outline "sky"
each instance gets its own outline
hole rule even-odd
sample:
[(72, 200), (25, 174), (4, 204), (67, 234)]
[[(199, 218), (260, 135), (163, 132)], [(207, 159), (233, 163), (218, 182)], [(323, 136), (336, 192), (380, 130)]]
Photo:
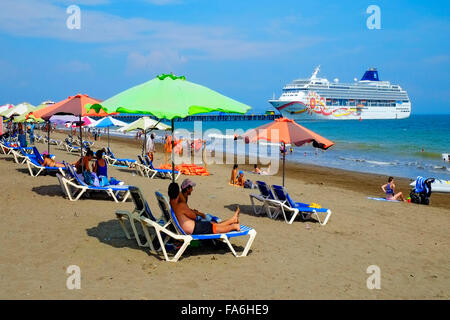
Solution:
[[(0, 0), (0, 104), (27, 102), (36, 105), (45, 100), (59, 101), (77, 93), (83, 93), (99, 99), (106, 99), (133, 86), (150, 80), (159, 74), (172, 72), (176, 75), (184, 75), (190, 81), (201, 84), (251, 106), (254, 113), (272, 109), (268, 101), (274, 95), (278, 97), (283, 86), (296, 78), (309, 78), (317, 64), (321, 66), (320, 75), (332, 80), (338, 78), (340, 82), (353, 82), (354, 77), (360, 79), (367, 67), (377, 67), (381, 79), (400, 85), (407, 90), (411, 100), (413, 113), (450, 113), (449, 75), (450, 71), (450, 25), (448, 1), (355, 1), (245, 0), (142, 0), (130, 1), (108, 0)], [(366, 11), (371, 4), (380, 7), (380, 29), (369, 29), (366, 22), (373, 14)], [(66, 10), (71, 4), (80, 7), (80, 29), (70, 29), (66, 25), (72, 14)]]

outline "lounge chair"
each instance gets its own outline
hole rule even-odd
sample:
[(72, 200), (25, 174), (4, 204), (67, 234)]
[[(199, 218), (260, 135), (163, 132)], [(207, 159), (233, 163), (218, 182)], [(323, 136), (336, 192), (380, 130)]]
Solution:
[[(66, 138), (64, 146), (67, 152), (76, 153), (80, 153), (80, 151), (81, 147), (75, 146), (74, 146), (70, 140)], [(84, 149), (83, 152), (84, 154)]]
[(21, 148), (23, 147), (16, 148), (12, 147), (11, 152), (12, 156), (13, 154), (14, 160), (17, 164), (23, 164), (27, 161), (28, 157), (33, 155), (33, 148), (31, 147), (27, 147)]
[[(63, 146), (64, 141), (54, 139), (50, 139), (50, 140), (49, 144), (59, 146)], [(47, 137), (43, 137), (43, 141), (44, 143), (48, 143), (48, 141), (49, 141)]]
[[(101, 187), (92, 186), (88, 185), (82, 180), (79, 177), (75, 172), (73, 167), (69, 164), (65, 163), (67, 170), (68, 175), (68, 179), (64, 178), (62, 180), (67, 194), (70, 201), (77, 201), (86, 191), (105, 192), (110, 196), (111, 196), (116, 203), (119, 203), (118, 197), (119, 193), (123, 193), (123, 196), (121, 202), (125, 202), (130, 195), (129, 186), (125, 185), (112, 185)], [(74, 191), (71, 190), (74, 189)]]
[[(280, 208), (282, 213), (285, 220), (288, 224), (292, 224), (295, 219), (299, 213), (303, 220), (307, 220), (311, 218), (311, 216), (315, 216), (318, 221), (321, 225), (325, 225), (328, 221), (331, 215), (331, 210), (324, 208), (315, 208), (310, 206), (310, 204), (295, 202), (291, 199), (285, 187), (280, 186), (276, 185), (272, 185), (272, 188), (276, 197), (280, 203)], [(326, 214), (326, 215), (323, 221), (319, 217), (318, 213), (322, 213)], [(292, 214), (289, 220), (286, 213)], [(278, 214), (272, 218), (277, 218)]]
[[(172, 170), (170, 169), (159, 169), (154, 167), (152, 162), (148, 156), (149, 155), (145, 155), (145, 161), (149, 170), (149, 172), (148, 176), (152, 179), (156, 176), (159, 175), (164, 178), (165, 177), (171, 179), (172, 179)], [(180, 171), (174, 170), (175, 176), (175, 181), (177, 180), (180, 175)], [(150, 177), (150, 173), (152, 174), (151, 177)]]
[[(134, 186), (129, 186), (130, 194), (135, 206), (134, 210), (132, 212), (121, 210), (116, 211), (116, 215), (127, 238), (128, 239), (135, 239), (140, 247), (149, 247), (152, 252), (156, 252), (161, 250), (161, 244), (157, 236), (154, 228), (150, 228), (141, 220), (147, 219), (159, 225), (162, 229), (166, 228), (172, 223), (163, 216), (157, 219), (154, 216), (140, 189)], [(136, 227), (136, 222), (140, 223), (146, 240), (148, 242), (143, 243)], [(126, 219), (130, 223), (133, 235), (130, 234), (125, 224)], [(163, 242), (165, 244), (169, 238), (161, 235), (161, 239), (166, 238)]]
[(138, 160), (135, 164), (135, 169), (137, 174), (141, 174), (140, 175), (149, 177), (149, 174), (151, 170), (148, 166), (143, 159), (141, 155), (137, 155)]
[[(218, 234), (211, 234), (207, 235), (203, 234), (199, 235), (190, 235), (186, 234), (179, 224), (177, 219), (169, 203), (168, 199), (159, 192), (155, 192), (159, 204), (163, 212), (170, 212), (169, 216), (173, 226), (175, 227), (176, 233), (171, 232), (166, 228), (164, 232), (170, 237), (177, 240), (183, 241), (183, 243), (173, 258), (169, 259), (166, 251), (163, 245), (162, 249), (167, 261), (177, 262), (192, 240), (218, 240), (227, 244), (234, 256), (239, 257), (243, 257), (247, 255), (257, 233), (255, 230), (247, 226), (241, 225), (241, 230)], [(249, 239), (246, 244), (242, 253), (238, 255), (228, 239), (239, 236), (244, 236), (248, 235)]]
[(110, 165), (118, 167), (130, 168), (134, 168), (136, 163), (136, 160), (132, 159), (118, 158), (115, 157), (113, 153), (109, 147), (108, 146), (105, 154), (105, 158)]
[[(255, 215), (260, 215), (262, 212), (264, 210), (269, 218), (273, 218), (273, 214), (271, 209), (280, 210), (279, 202), (274, 196), (269, 186), (265, 182), (261, 181), (256, 181), (260, 194), (258, 195), (254, 194), (250, 194), (250, 198)], [(254, 200), (255, 199), (263, 203), (258, 210)]]
[(26, 160), (28, 169), (31, 176), (35, 177), (39, 176), (42, 172), (49, 173), (59, 172), (62, 176), (65, 176), (65, 172), (66, 168), (62, 167), (52, 167), (42, 166), (44, 165), (40, 164), (44, 162), (44, 160), (39, 152), (36, 147), (33, 147), (33, 155), (29, 155)]

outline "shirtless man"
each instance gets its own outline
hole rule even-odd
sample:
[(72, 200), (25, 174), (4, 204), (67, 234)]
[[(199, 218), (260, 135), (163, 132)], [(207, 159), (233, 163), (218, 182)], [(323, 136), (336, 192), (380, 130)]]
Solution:
[[(190, 179), (184, 179), (181, 185), (181, 192), (179, 196), (179, 202), (183, 202), (187, 204), (188, 200), (188, 198), (191, 194), (193, 190), (193, 187), (197, 186), (196, 185), (196, 183), (191, 181)], [(207, 218), (205, 214), (195, 209), (191, 209), (196, 215), (201, 217), (205, 220)]]
[(186, 202), (180, 200), (180, 189), (177, 183), (171, 183), (168, 189), (168, 193), (170, 200), (170, 204), (182, 229), (188, 234), (209, 234), (226, 233), (232, 231), (240, 231), (239, 216), (240, 209), (238, 207), (234, 215), (229, 219), (223, 222), (217, 223), (206, 221), (196, 221), (197, 214), (189, 208)]

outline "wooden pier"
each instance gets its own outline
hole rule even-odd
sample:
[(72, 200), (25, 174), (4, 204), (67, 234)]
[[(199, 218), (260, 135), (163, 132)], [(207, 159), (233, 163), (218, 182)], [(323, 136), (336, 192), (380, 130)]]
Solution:
[[(210, 115), (197, 115), (189, 116), (185, 118), (177, 118), (173, 120), (176, 122), (181, 122), (204, 121), (244, 121), (265, 120), (272, 121), (282, 116), (278, 114), (252, 114), (248, 115), (236, 114), (212, 114)], [(134, 121), (143, 116), (148, 116), (151, 118), (158, 120), (156, 117), (148, 115), (140, 114), (121, 114), (113, 116), (119, 120), (130, 123)], [(167, 122), (166, 120), (163, 122)]]

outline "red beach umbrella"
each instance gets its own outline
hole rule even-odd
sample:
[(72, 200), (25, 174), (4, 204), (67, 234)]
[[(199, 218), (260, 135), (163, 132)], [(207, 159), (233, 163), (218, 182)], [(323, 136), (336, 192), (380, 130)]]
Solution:
[(282, 145), (283, 155), (283, 185), (284, 187), (285, 175), (285, 158), (286, 150), (285, 145), (289, 144), (297, 146), (301, 146), (307, 143), (311, 143), (315, 148), (319, 148), (325, 150), (335, 144), (331, 141), (304, 127), (300, 125), (293, 120), (285, 118), (277, 118), (275, 121), (247, 131), (242, 137), (243, 137), (246, 143), (256, 142), (260, 140), (263, 140), (274, 143), (279, 143)]
[[(36, 111), (30, 114), (36, 118), (41, 118), (49, 122), (50, 117), (54, 115), (71, 115), (78, 116), (81, 123), (81, 117), (88, 116), (106, 116), (108, 115), (104, 110), (100, 109), (98, 113), (93, 110), (88, 111), (85, 107), (88, 104), (98, 104), (102, 101), (97, 99), (92, 98), (87, 95), (83, 94), (78, 94), (74, 96), (70, 96), (66, 99), (51, 105), (45, 108)], [(82, 130), (80, 125), (80, 130), (81, 144), (82, 146)], [(81, 156), (83, 149), (81, 146)]]

